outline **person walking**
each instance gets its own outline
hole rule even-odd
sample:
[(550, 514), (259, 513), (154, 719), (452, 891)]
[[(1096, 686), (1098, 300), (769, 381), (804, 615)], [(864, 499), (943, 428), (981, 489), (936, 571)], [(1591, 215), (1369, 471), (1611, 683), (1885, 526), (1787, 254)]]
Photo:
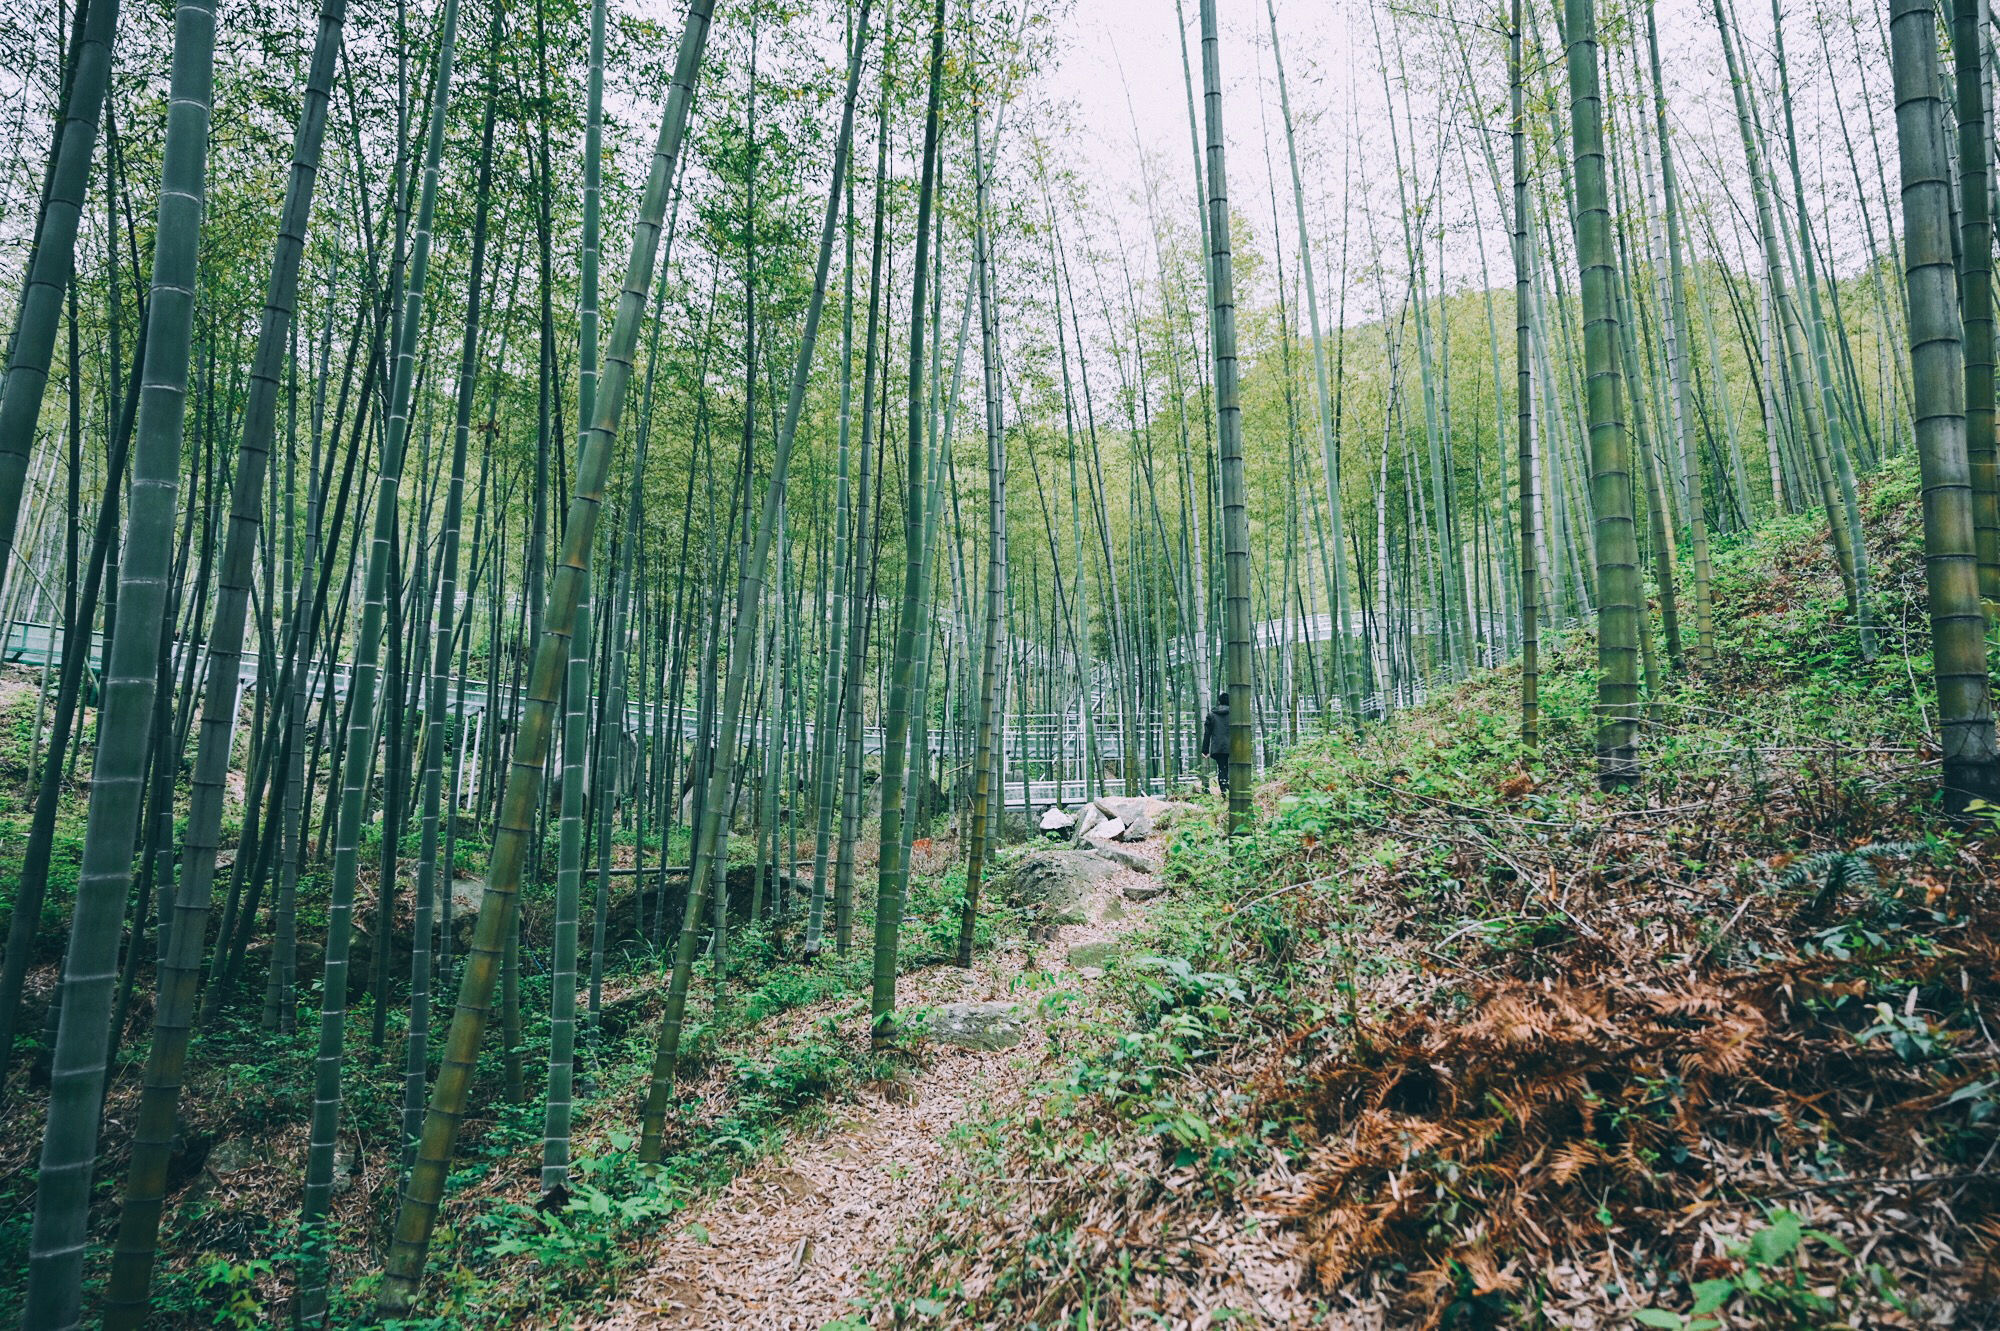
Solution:
[(1230, 750), (1231, 746), (1230, 729), (1231, 724), (1229, 698), (1226, 690), (1219, 697), (1205, 718), (1201, 740), (1201, 752), (1216, 761), (1220, 790), (1226, 796), (1229, 786)]

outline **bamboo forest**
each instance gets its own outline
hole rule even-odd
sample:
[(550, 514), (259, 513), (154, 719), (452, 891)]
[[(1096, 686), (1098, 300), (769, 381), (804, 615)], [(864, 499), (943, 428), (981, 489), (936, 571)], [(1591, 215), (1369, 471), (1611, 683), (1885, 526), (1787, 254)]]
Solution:
[(507, 0), (0, 0), (0, 1123), (0, 1326), (71, 1328), (1040, 1328), (1975, 1328), (2000, 1326), (2000, 467), (1996, 467), (1996, 15), (1974, 0)]

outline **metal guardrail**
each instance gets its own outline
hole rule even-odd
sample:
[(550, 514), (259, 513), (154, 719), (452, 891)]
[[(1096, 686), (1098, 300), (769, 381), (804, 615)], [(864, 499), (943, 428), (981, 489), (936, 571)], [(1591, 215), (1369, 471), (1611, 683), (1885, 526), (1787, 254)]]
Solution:
[[(1004, 718), (1001, 732), (1004, 798), (1008, 807), (1068, 804), (1090, 793), (1124, 793), (1128, 726), (1096, 687), (1088, 721), (1081, 705), (1059, 713), (1014, 714)], [(1207, 761), (1197, 752), (1204, 707), (1198, 698), (1194, 709), (1175, 713), (1180, 734), (1170, 733), (1169, 717), (1151, 716), (1129, 726), (1136, 760), (1146, 768), (1135, 783), (1153, 794), (1206, 771)], [(476, 764), (468, 761), (483, 741), (490, 711), (513, 714), (524, 691), (515, 685), (494, 689), (484, 677), (452, 675), (445, 686), (455, 705), (462, 695), (468, 725), (460, 731), (460, 774), (476, 782)], [(61, 665), (63, 636), (55, 624), (18, 620), (8, 625), (0, 650), (0, 661), (34, 667)], [(1279, 714), (1267, 710), (1260, 718), (1260, 752), (1281, 735), (1316, 733), (1341, 713), (1341, 699), (1329, 698), (1324, 709), (1306, 698)], [(337, 702), (345, 698), (353, 670), (351, 661), (314, 660), (306, 680), (309, 697)], [(950, 768), (967, 766), (971, 758), (954, 735), (934, 726), (931, 752)], [(246, 650), (240, 658), (234, 713), (240, 716), (244, 695), (262, 682), (260, 654)], [(627, 707), (625, 733), (636, 740), (652, 733), (656, 704), (632, 702)], [(1323, 615), (1298, 623), (1307, 641), (1322, 641), (1332, 635), (1332, 617)], [(769, 718), (744, 717), (743, 742), (763, 744)], [(863, 753), (880, 755), (883, 742), (882, 726), (863, 728)], [(1365, 716), (1380, 716), (1388, 699), (1379, 691), (1363, 696), (1360, 709)], [(1399, 708), (1421, 701), (1421, 688), (1405, 687), (1394, 701)], [(176, 672), (185, 669), (188, 644), (180, 639), (174, 646)], [(1260, 634), (1283, 629), (1284, 620), (1257, 625)], [(92, 634), (93, 657), (102, 652), (103, 634)], [(814, 723), (806, 721), (802, 739), (812, 744)], [(1094, 776), (1085, 769), (1093, 753), (1099, 766)]]

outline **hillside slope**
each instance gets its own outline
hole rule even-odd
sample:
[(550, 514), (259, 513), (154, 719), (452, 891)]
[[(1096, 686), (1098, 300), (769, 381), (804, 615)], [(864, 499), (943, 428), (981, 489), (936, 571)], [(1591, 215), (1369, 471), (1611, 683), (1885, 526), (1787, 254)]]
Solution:
[(1181, 831), (1168, 857), (1179, 890), (1114, 973), (1126, 1006), (1105, 1013), (1093, 1053), (1055, 1066), (1033, 1103), (972, 1135), (963, 1177), (891, 1265), (872, 1316), (899, 1324), (1006, 1327), (1259, 1324), (1340, 1326), (1983, 1326), (2000, 1316), (2000, 917), (1993, 896), (2000, 814), (1952, 825), (1937, 812), (1915, 467), (1887, 470), (1865, 502), (1885, 631), (1874, 661), (1856, 655), (1823, 534), (1808, 518), (1782, 523), (1718, 557), (1719, 666), (1654, 700), (1641, 788), (1620, 797), (1597, 792), (1590, 746), (1591, 651), (1581, 634), (1559, 643), (1544, 679), (1545, 749), (1522, 767), (1515, 739), (1518, 673), (1498, 671), (1358, 739), (1329, 738), (1295, 754), (1260, 792), (1261, 830), (1232, 848), (1206, 826)]

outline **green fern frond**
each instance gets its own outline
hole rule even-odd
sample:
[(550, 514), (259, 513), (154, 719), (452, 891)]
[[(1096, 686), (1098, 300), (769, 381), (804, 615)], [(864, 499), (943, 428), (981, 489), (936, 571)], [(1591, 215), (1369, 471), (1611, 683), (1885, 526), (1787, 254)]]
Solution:
[(1880, 884), (1877, 860), (1906, 859), (1924, 850), (1925, 842), (1884, 842), (1870, 844), (1846, 850), (1820, 852), (1793, 862), (1773, 885), (1780, 891), (1790, 891), (1813, 885), (1818, 887), (1809, 910), (1821, 909), (1842, 891), (1852, 889), (1873, 890)]

